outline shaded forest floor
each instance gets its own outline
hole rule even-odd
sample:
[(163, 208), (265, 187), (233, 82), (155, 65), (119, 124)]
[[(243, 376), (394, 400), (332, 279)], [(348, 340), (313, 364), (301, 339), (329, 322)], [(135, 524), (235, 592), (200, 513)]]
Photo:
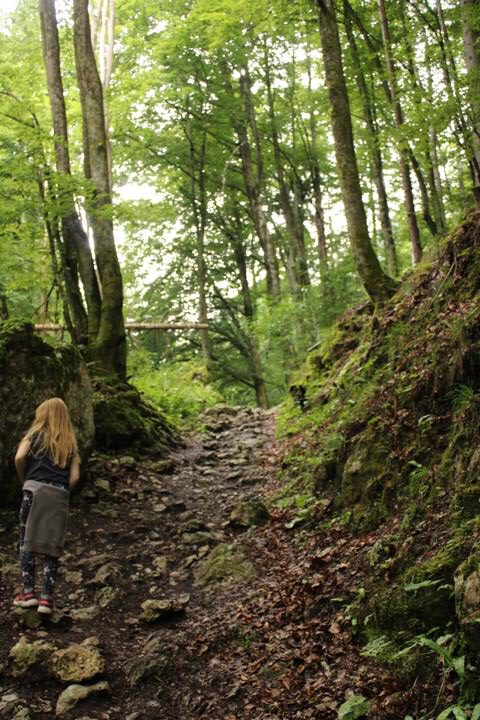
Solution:
[[(1, 514), (0, 545), (2, 564), (0, 607), (0, 718), (53, 718), (58, 697), (67, 684), (51, 678), (44, 666), (14, 678), (9, 653), (22, 634), (30, 641), (47, 639), (60, 649), (94, 636), (107, 665), (99, 678), (107, 680), (111, 690), (80, 702), (67, 716), (87, 720), (118, 718), (129, 720), (272, 720), (303, 719), (334, 720), (341, 704), (353, 693), (371, 699), (369, 718), (419, 718), (424, 711), (434, 709), (437, 686), (418, 683), (412, 689), (362, 655), (354, 641), (347, 606), (361, 592), (368, 567), (364, 556), (380, 536), (391, 533), (401, 520), (395, 519), (375, 532), (353, 537), (341, 524), (314, 533), (286, 527), (291, 511), (273, 508), (267, 524), (242, 530), (229, 523), (230, 512), (240, 494), (268, 497), (278, 489), (276, 480), (280, 454), (274, 439), (274, 415), (257, 410), (224, 408), (205, 415), (205, 431), (191, 437), (171, 454), (171, 462), (139, 457), (95, 457), (91, 464), (92, 481), (73, 501), (69, 537), (59, 582), (55, 615), (37, 627), (25, 628), (26, 613), (14, 613), (11, 603), (18, 581), (15, 514)], [(240, 544), (256, 572), (254, 579), (199, 587), (193, 582), (199, 566), (219, 543)], [(144, 600), (170, 598), (185, 606), (185, 612), (174, 612), (154, 623), (140, 619)], [(448, 682), (442, 689), (448, 695)]]

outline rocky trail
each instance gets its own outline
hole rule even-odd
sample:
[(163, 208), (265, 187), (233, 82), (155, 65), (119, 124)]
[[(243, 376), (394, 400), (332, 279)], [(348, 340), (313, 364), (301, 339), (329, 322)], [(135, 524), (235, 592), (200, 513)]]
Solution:
[(150, 457), (94, 456), (90, 463), (91, 480), (73, 500), (68, 542), (58, 585), (56, 610), (52, 618), (42, 619), (35, 610), (13, 610), (11, 602), (19, 583), (16, 550), (17, 527), (15, 513), (2, 513), (0, 520), (1, 582), (0, 613), (0, 719), (37, 720), (65, 715), (84, 720), (194, 720), (271, 720), (304, 719), (333, 720), (345, 699), (362, 696), (370, 701), (370, 718), (404, 718), (408, 710), (415, 718), (433, 690), (419, 682), (414, 691), (404, 692), (400, 682), (363, 656), (353, 642), (347, 607), (358, 595), (366, 569), (365, 555), (380, 536), (376, 533), (354, 538), (334, 524), (313, 534), (291, 533), (292, 511), (270, 508), (269, 514), (259, 499), (275, 490), (278, 463), (273, 414), (249, 408), (219, 408), (204, 415), (205, 430), (190, 437), (165, 460)]

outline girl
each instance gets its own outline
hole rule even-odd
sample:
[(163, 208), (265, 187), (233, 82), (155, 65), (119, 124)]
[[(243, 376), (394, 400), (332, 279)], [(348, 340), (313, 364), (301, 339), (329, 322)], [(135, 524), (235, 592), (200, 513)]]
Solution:
[[(20, 560), (23, 588), (23, 592), (15, 598), (14, 605), (24, 608), (37, 607), (39, 613), (51, 614), (53, 607), (52, 597), (57, 575), (58, 560), (63, 548), (69, 507), (69, 491), (78, 483), (80, 464), (76, 439), (66, 404), (59, 398), (50, 398), (37, 407), (34, 421), (19, 445), (15, 459), (18, 476), (23, 485), (23, 496), (20, 511)], [(35, 554), (42, 554), (44, 558), (43, 583), (42, 592), (38, 600), (35, 591)]]

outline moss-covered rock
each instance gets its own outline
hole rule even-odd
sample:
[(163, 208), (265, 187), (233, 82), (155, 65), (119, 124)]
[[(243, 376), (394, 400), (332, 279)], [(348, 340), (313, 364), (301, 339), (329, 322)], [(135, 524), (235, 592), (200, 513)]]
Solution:
[(55, 649), (52, 644), (41, 640), (30, 642), (23, 635), (18, 642), (11, 648), (9, 655), (11, 662), (11, 674), (15, 677), (21, 677), (31, 673), (33, 671), (38, 671), (47, 674), (49, 665), (48, 662)]
[(147, 448), (159, 452), (164, 451), (174, 443), (177, 438), (177, 433), (165, 415), (144, 400), (139, 392), (131, 385), (113, 380), (109, 382), (103, 380), (94, 382), (93, 406), (95, 423), (95, 439), (97, 448), (106, 450), (133, 449), (137, 450)]
[(33, 420), (35, 408), (46, 399), (56, 396), (64, 399), (69, 409), (76, 432), (83, 461), (87, 459), (93, 445), (94, 431), (91, 384), (84, 363), (78, 351), (72, 346), (51, 346), (34, 333), (32, 325), (10, 321), (0, 322), (0, 406), (2, 410), (0, 421), (0, 494), (4, 503), (10, 504), (18, 498), (19, 488), (15, 475), (13, 461), (16, 448), (23, 434)]
[(463, 631), (467, 645), (471, 651), (478, 655), (480, 651), (480, 551), (477, 549), (460, 565), (455, 574), (455, 604), (457, 616)]
[(255, 570), (253, 564), (246, 558), (244, 549), (241, 545), (227, 544), (219, 544), (211, 553), (199, 566), (195, 575), (195, 584), (203, 586), (225, 583), (246, 582), (255, 576)]
[(230, 517), (230, 523), (235, 527), (245, 528), (262, 525), (268, 522), (270, 515), (265, 505), (259, 498), (242, 496), (238, 500), (231, 512)]
[(352, 511), (354, 520), (357, 524), (366, 525), (371, 525), (378, 521), (384, 514), (390, 503), (390, 496), (394, 487), (395, 475), (390, 466), (390, 449), (386, 443), (382, 442), (373, 428), (368, 428), (352, 438), (346, 450), (346, 457), (341, 478), (341, 504)]
[(365, 616), (369, 616), (369, 623), (379, 631), (408, 630), (414, 632), (425, 632), (432, 628), (443, 626), (455, 616), (455, 604), (453, 593), (455, 571), (465, 554), (464, 543), (460, 540), (453, 540), (438, 552), (420, 562), (416, 562), (404, 569), (396, 584), (388, 585), (380, 581), (370, 587), (367, 598)]

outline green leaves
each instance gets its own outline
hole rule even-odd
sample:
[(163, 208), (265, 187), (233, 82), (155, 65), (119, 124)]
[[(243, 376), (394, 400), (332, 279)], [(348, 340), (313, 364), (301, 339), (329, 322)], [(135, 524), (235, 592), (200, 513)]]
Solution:
[(356, 720), (363, 717), (368, 713), (369, 707), (369, 701), (364, 696), (358, 695), (354, 695), (342, 704), (338, 711), (338, 720)]

